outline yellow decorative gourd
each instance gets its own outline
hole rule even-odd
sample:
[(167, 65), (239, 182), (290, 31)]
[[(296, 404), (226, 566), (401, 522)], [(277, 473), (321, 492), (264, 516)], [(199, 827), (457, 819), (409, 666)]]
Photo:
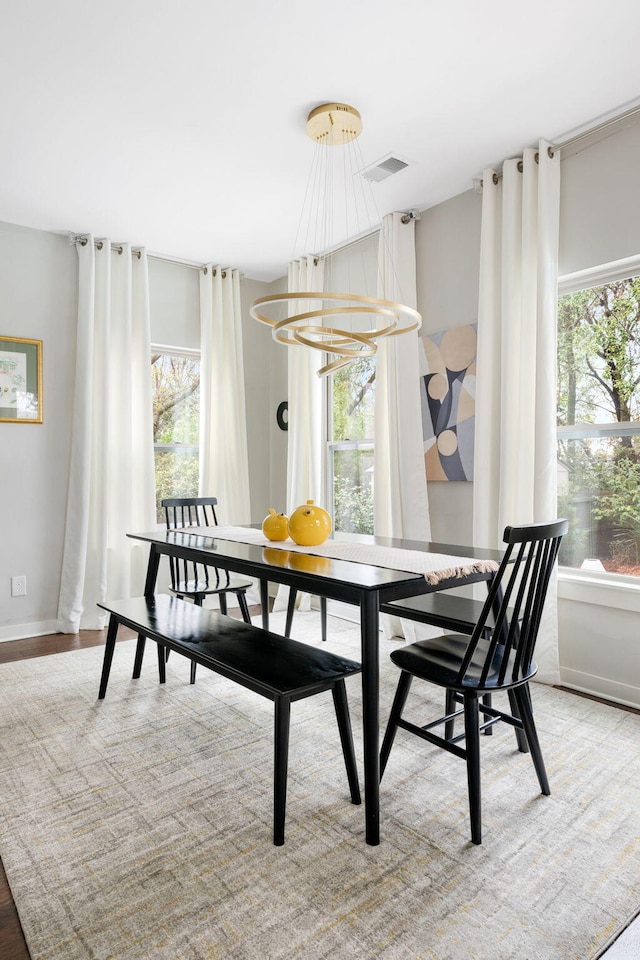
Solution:
[(275, 509), (269, 508), (268, 516), (264, 520), (262, 524), (262, 531), (266, 538), (272, 541), (285, 541), (288, 537), (288, 519), (286, 515), (276, 513)]
[(296, 508), (289, 519), (288, 524), (289, 534), (296, 544), (304, 546), (315, 546), (323, 543), (330, 535), (332, 528), (332, 521), (327, 511), (316, 505), (313, 500), (308, 500), (306, 504)]

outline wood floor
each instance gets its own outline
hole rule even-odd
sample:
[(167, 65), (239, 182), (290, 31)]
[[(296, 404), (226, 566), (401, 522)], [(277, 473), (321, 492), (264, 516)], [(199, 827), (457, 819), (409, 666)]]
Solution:
[[(5, 663), (80, 649), (104, 644), (107, 631), (83, 631), (77, 635), (54, 635), (0, 643), (0, 663)], [(31, 960), (5, 873), (0, 859), (0, 960)], [(615, 943), (603, 958), (626, 960), (627, 954), (614, 953)], [(118, 635), (118, 641), (129, 639), (134, 636), (131, 632), (121, 628)], [(639, 920), (632, 925), (638, 937), (636, 944), (640, 943)], [(259, 612), (259, 608), (251, 608), (251, 614), (255, 615)], [(634, 930), (628, 929), (627, 936), (632, 934)]]

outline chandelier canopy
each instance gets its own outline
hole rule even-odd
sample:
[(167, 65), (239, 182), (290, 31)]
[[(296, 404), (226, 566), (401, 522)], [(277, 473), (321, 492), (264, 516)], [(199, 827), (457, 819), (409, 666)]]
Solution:
[[(335, 358), (317, 370), (318, 376), (324, 376), (362, 357), (374, 356), (377, 350), (377, 341), (386, 336), (394, 336), (420, 329), (422, 316), (414, 309), (401, 303), (365, 295), (354, 291), (332, 292), (329, 278), (329, 290), (292, 292), (272, 295), (258, 299), (251, 305), (250, 314), (255, 320), (271, 326), (273, 339), (288, 346), (308, 346), (325, 352)], [(363, 129), (359, 111), (345, 104), (329, 103), (317, 107), (307, 116), (307, 134), (318, 145), (307, 188), (307, 219), (304, 244), (312, 237), (318, 259), (330, 259), (336, 245), (331, 231), (338, 229), (347, 237), (351, 237), (349, 218), (355, 218), (355, 237), (366, 235), (380, 222), (380, 218), (365, 220), (363, 213), (364, 183), (361, 176), (364, 166), (359, 151), (354, 150), (355, 141)], [(347, 154), (338, 158), (332, 149), (337, 147)], [(305, 218), (303, 208), (298, 234)], [(356, 195), (357, 185), (361, 184), (361, 196)]]

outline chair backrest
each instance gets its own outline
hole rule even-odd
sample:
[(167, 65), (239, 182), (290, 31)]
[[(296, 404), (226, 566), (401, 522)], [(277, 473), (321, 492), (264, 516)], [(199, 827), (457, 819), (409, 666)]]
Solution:
[(161, 502), (165, 515), (167, 529), (175, 529), (194, 526), (205, 527), (218, 525), (215, 509), (218, 499), (214, 497), (196, 497), (194, 498), (176, 498), (166, 499)]
[[(164, 508), (167, 530), (194, 527), (210, 527), (218, 525), (215, 509), (218, 499), (214, 497), (196, 497), (194, 498), (172, 498), (163, 500), (160, 505)], [(191, 583), (202, 586), (203, 590), (211, 588), (216, 589), (224, 589), (230, 582), (230, 574), (226, 571), (220, 571), (214, 567), (209, 567), (189, 561), (170, 556), (169, 560), (172, 586), (175, 591), (182, 584)]]
[[(505, 528), (503, 539), (507, 546), (503, 559), (492, 583), (481, 615), (475, 627), (458, 675), (458, 682), (463, 683), (473, 660), (473, 676), (483, 685), (489, 676), (496, 679), (498, 684), (516, 682), (529, 674), (550, 577), (556, 560), (561, 541), (568, 528), (568, 522), (562, 518), (553, 522)], [(486, 627), (491, 624), (490, 615), (493, 611), (496, 621), (488, 643), (483, 637)], [(477, 673), (479, 648), (483, 651), (487, 647), (479, 677)]]

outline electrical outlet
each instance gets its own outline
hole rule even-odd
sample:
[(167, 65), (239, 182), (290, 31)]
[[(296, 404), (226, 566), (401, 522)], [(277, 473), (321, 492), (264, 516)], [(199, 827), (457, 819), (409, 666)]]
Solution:
[(25, 596), (27, 592), (27, 581), (26, 576), (13, 576), (11, 579), (11, 596), (14, 597)]

